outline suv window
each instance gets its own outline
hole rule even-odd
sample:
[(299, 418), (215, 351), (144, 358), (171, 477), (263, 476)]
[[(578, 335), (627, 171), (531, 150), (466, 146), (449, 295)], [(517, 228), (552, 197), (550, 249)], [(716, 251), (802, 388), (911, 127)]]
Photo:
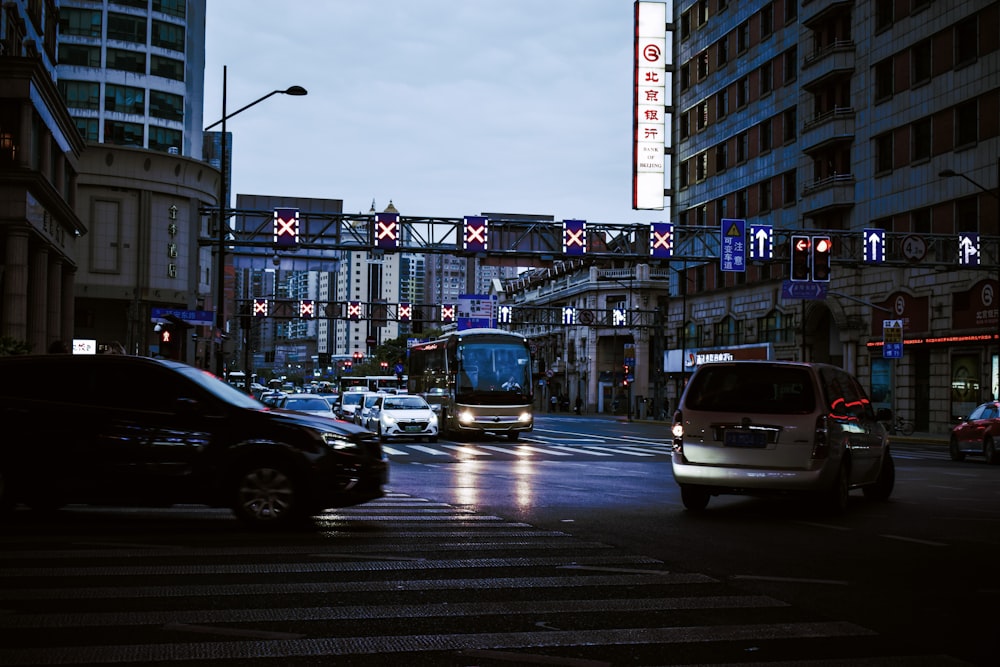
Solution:
[(749, 364), (735, 365), (718, 364), (704, 369), (692, 379), (695, 384), (689, 388), (686, 405), (694, 410), (732, 412), (781, 413), (808, 413), (814, 410), (817, 401), (808, 369)]

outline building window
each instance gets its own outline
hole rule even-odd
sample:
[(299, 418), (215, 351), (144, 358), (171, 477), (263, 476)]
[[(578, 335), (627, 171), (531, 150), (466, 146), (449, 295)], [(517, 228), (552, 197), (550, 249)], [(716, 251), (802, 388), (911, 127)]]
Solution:
[(765, 96), (770, 93), (773, 87), (773, 66), (770, 60), (760, 67), (760, 93), (761, 97)]
[(797, 194), (796, 190), (797, 186), (797, 179), (795, 169), (782, 173), (782, 185), (783, 191), (782, 196), (784, 205), (790, 205), (795, 203), (797, 199)]
[(717, 94), (716, 97), (717, 118), (724, 118), (728, 113), (729, 101), (728, 89), (724, 89)]
[(737, 29), (737, 53), (740, 54), (744, 53), (749, 47), (749, 21), (745, 21), (739, 25)]
[(758, 187), (758, 203), (760, 212), (767, 212), (771, 210), (772, 192), (772, 186), (770, 178), (768, 178), (760, 183)]
[(715, 324), (714, 329), (714, 346), (729, 346), (736, 345), (742, 342), (742, 323), (731, 316), (726, 316), (723, 320)]
[(894, 90), (893, 63), (891, 56), (875, 64), (875, 102), (884, 101), (892, 97)]
[(977, 16), (973, 15), (972, 17), (957, 24), (956, 28), (955, 43), (955, 60), (956, 66), (960, 66), (968, 64), (972, 62), (977, 58), (978, 52), (978, 23)]
[(80, 135), (85, 141), (94, 142), (99, 141), (99, 130), (98, 119), (94, 118), (74, 118), (73, 120)]
[(143, 147), (143, 128), (142, 124), (106, 120), (104, 128), (104, 143)]
[(728, 206), (728, 201), (726, 197), (722, 197), (717, 199), (715, 203), (716, 211), (716, 220), (719, 221), (728, 218), (728, 212), (727, 214)]
[[(185, 18), (185, 0), (153, 0), (153, 10), (157, 11), (179, 18)], [(145, 7), (145, 1), (143, 1), (141, 6)]]
[(698, 80), (700, 81), (706, 78), (709, 73), (709, 55), (707, 50), (700, 53), (697, 57), (697, 70)]
[(715, 152), (715, 169), (716, 173), (724, 172), (728, 166), (728, 143), (724, 141), (716, 145)]
[(797, 76), (797, 47), (793, 47), (783, 53), (783, 75), (785, 84), (795, 80)]
[(690, 134), (690, 125), (689, 114), (686, 112), (682, 112), (679, 117), (679, 127), (680, 139), (684, 140), (688, 138)]
[(926, 160), (931, 157), (932, 135), (932, 124), (930, 118), (915, 121), (911, 126), (911, 161), (917, 161)]
[(725, 36), (717, 42), (717, 62), (720, 67), (724, 65), (728, 62), (728, 36)]
[(679, 189), (684, 189), (688, 187), (689, 183), (689, 161), (686, 160), (682, 162), (678, 171), (678, 175)]
[(146, 68), (146, 54), (142, 52), (129, 51), (121, 49), (109, 48), (107, 50), (107, 69), (125, 71), (142, 74), (145, 74)]
[(684, 63), (680, 69), (680, 80), (681, 90), (687, 90), (690, 86), (690, 68), (688, 63)]
[(758, 126), (759, 130), (758, 134), (759, 140), (759, 152), (764, 153), (770, 151), (772, 147), (772, 124), (770, 119), (766, 119)]
[(158, 151), (167, 152), (172, 148), (179, 150), (181, 146), (182, 138), (182, 131), (151, 125), (149, 129), (149, 149)]
[(697, 182), (702, 182), (707, 176), (708, 156), (707, 151), (699, 154), (695, 157), (696, 179)]
[(183, 121), (183, 114), (184, 100), (182, 96), (161, 91), (151, 90), (150, 95), (149, 113), (152, 116), (169, 120), (179, 121)]
[(786, 142), (793, 141), (797, 135), (797, 117), (796, 108), (794, 107), (783, 112), (783, 140)]
[(977, 100), (973, 99), (958, 106), (955, 111), (955, 143), (956, 147), (960, 147), (970, 145), (976, 143), (978, 139), (978, 109)]
[(108, 12), (108, 18), (107, 39), (114, 40), (124, 41), (141, 44), (147, 44), (147, 26), (145, 18), (112, 12)]
[(96, 82), (91, 82), (64, 80), (60, 80), (58, 84), (60, 92), (65, 100), (67, 107), (74, 109), (80, 109), (99, 110), (100, 106), (100, 85)]
[(60, 64), (97, 68), (101, 67), (101, 56), (100, 47), (75, 44), (59, 43), (58, 55)]
[(773, 33), (773, 7), (771, 3), (769, 3), (760, 10), (760, 29), (761, 41), (766, 39)]
[(736, 164), (741, 164), (748, 159), (748, 147), (749, 133), (745, 131), (740, 133), (736, 137)]
[(895, 0), (876, 0), (876, 33), (890, 28), (894, 20), (894, 4)]
[(153, 20), (152, 45), (183, 53), (185, 49), (185, 33), (184, 26), (166, 22)]
[(794, 329), (794, 318), (790, 316), (786, 316), (778, 311), (774, 310), (769, 313), (758, 321), (759, 338), (763, 342), (768, 342), (781, 343), (793, 341)]
[(891, 132), (888, 132), (875, 137), (876, 161), (876, 174), (885, 174), (891, 172), (893, 167), (893, 136)]
[(101, 10), (92, 10), (63, 7), (58, 11), (60, 34), (69, 35), (101, 38), (102, 24)]
[(744, 75), (737, 83), (737, 108), (740, 109), (747, 105), (749, 98), (749, 77)]
[(745, 219), (748, 214), (748, 190), (745, 188), (736, 192), (736, 216), (740, 219)]
[(700, 26), (705, 24), (708, 20), (708, 0), (699, 0), (697, 7), (698, 17), (698, 25)]
[(680, 27), (680, 36), (682, 41), (687, 39), (690, 35), (691, 25), (690, 15), (690, 11), (681, 14)]
[(922, 208), (911, 213), (911, 231), (915, 233), (927, 234), (931, 233), (931, 208)]
[(784, 4), (784, 20), (786, 25), (796, 20), (797, 18), (797, 8), (798, 2), (790, 1), (786, 0)]
[(703, 226), (707, 225), (707, 205), (702, 205), (695, 208), (695, 224), (699, 226)]
[(955, 203), (955, 213), (956, 231), (961, 232), (980, 231), (979, 226), (978, 196), (973, 196), (957, 200)]
[(697, 130), (703, 130), (706, 126), (707, 128), (709, 111), (707, 101), (702, 101), (696, 108), (696, 115), (697, 113), (696, 122)]
[(183, 61), (156, 55), (152, 55), (150, 63), (150, 74), (161, 77), (179, 81), (184, 81), (184, 65)]
[(115, 84), (105, 84), (105, 111), (110, 111), (145, 115), (145, 89), (129, 86), (123, 86)]
[(918, 84), (924, 83), (930, 80), (932, 71), (932, 40), (928, 39), (915, 44), (911, 50), (912, 74), (912, 84)]

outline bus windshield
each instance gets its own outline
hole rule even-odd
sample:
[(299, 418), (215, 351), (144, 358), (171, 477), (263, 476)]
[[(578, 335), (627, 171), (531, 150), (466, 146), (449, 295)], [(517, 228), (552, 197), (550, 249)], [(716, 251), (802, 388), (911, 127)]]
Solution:
[(518, 395), (527, 394), (530, 390), (530, 360), (525, 345), (485, 339), (478, 339), (473, 341), (459, 343), (457, 351), (457, 365), (456, 394), (463, 395), (471, 393), (512, 393)]

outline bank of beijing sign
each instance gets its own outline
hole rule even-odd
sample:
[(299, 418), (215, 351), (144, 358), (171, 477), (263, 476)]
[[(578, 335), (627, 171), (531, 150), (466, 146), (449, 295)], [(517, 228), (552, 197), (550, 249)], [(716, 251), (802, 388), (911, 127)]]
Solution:
[(671, 120), (666, 111), (670, 103), (671, 79), (666, 66), (670, 62), (672, 45), (667, 28), (667, 3), (637, 1), (635, 6), (634, 102), (633, 107), (633, 208), (662, 210), (664, 206), (664, 187), (668, 161), (667, 150), (670, 140)]

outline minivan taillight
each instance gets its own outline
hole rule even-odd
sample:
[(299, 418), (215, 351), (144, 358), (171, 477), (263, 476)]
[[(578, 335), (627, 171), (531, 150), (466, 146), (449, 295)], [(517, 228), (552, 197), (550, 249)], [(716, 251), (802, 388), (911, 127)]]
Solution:
[(822, 415), (817, 418), (815, 428), (813, 450), (812, 448), (811, 459), (825, 459), (829, 457), (830, 450), (828, 432), (828, 424), (826, 415)]
[(682, 412), (678, 410), (674, 415), (671, 430), (673, 438), (673, 450), (680, 453), (683, 453), (683, 438), (684, 432)]

